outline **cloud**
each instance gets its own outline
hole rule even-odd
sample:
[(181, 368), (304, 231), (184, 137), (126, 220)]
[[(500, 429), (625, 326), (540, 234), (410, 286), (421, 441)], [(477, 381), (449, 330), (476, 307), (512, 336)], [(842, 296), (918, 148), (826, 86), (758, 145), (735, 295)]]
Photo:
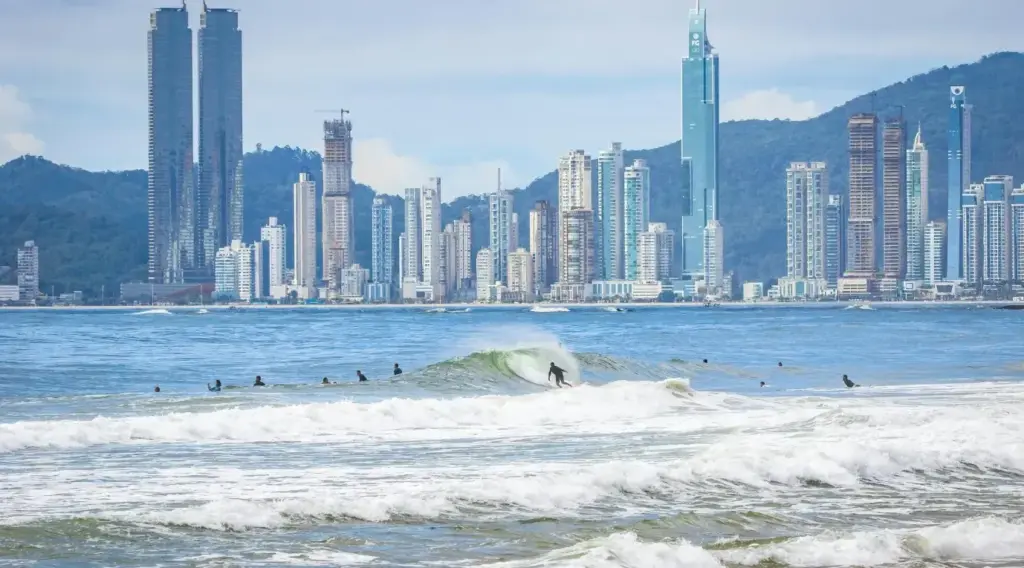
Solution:
[(467, 164), (441, 165), (430, 164), (417, 157), (398, 154), (386, 139), (353, 140), (353, 176), (357, 182), (369, 185), (379, 192), (391, 194), (402, 194), (406, 187), (418, 187), (427, 182), (430, 177), (442, 177), (442, 198), (447, 202), (457, 197), (472, 194), (479, 194), (493, 191), (497, 183), (497, 170), (501, 168), (504, 186), (510, 188), (515, 186), (517, 180), (509, 165), (505, 162), (495, 161), (476, 162)]
[(748, 92), (739, 98), (731, 100), (723, 104), (721, 111), (721, 117), (722, 121), (752, 119), (775, 119), (804, 120), (818, 116), (822, 112), (814, 101), (799, 101), (777, 89), (771, 89)]
[(44, 147), (43, 143), (32, 134), (24, 131), (25, 124), (33, 117), (31, 107), (21, 98), (17, 88), (10, 85), (0, 85), (0, 164), (26, 154), (41, 154)]

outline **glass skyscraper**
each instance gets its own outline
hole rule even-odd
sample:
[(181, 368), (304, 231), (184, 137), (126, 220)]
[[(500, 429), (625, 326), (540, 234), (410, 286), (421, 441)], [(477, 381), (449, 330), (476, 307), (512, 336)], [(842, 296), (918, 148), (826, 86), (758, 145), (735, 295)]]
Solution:
[[(683, 170), (683, 188), (682, 244), (681, 267), (684, 275), (699, 275), (705, 272), (704, 231), (710, 221), (718, 219), (718, 140), (719, 118), (718, 101), (719, 59), (707, 37), (706, 10), (700, 8), (698, 0), (697, 6), (689, 11), (688, 52), (682, 62), (682, 114), (681, 155)], [(718, 259), (719, 267), (723, 259)]]
[(610, 150), (603, 150), (598, 154), (597, 193), (597, 217), (595, 221), (596, 239), (596, 250), (595, 259), (598, 279), (611, 280), (621, 279), (623, 275), (623, 165), (622, 143), (614, 142)]
[(640, 235), (647, 229), (650, 221), (650, 170), (645, 160), (636, 159), (631, 166), (625, 168), (624, 177), (623, 219), (624, 265), (624, 277), (628, 280), (638, 280), (640, 260), (639, 247)]
[(963, 240), (961, 199), (964, 193), (968, 193), (970, 185), (971, 163), (971, 107), (966, 104), (965, 86), (950, 86), (950, 93), (948, 144), (948, 178), (947, 247), (946, 280), (960, 280), (966, 276), (961, 265)]
[(921, 128), (919, 126), (911, 149), (906, 150), (906, 187), (905, 192), (906, 214), (906, 279), (912, 281), (920, 281), (925, 279), (925, 227), (928, 222), (928, 152), (922, 140)]

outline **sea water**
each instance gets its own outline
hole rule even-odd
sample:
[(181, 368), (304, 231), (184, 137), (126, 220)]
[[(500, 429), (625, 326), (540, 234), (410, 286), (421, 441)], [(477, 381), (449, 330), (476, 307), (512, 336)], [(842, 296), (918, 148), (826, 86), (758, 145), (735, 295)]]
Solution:
[[(724, 308), (538, 311), (512, 310), (265, 310), (0, 311), (0, 566), (342, 566), (671, 567), (769, 566), (1018, 567), (1024, 565), (1024, 320), (1021, 312), (976, 308)], [(551, 361), (566, 369), (572, 388), (555, 389), (546, 377)], [(218, 378), (225, 385), (221, 393), (206, 390)], [(844, 388), (843, 373), (861, 386)], [(251, 387), (257, 374), (270, 386)], [(357, 384), (356, 369), (371, 379)], [(391, 375), (397, 361), (405, 374)]]

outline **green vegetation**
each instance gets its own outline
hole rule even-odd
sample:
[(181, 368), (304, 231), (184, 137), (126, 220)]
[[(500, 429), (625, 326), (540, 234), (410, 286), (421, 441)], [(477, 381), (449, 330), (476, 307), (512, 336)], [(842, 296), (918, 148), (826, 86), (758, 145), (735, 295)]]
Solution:
[[(946, 136), (949, 84), (965, 85), (973, 110), (973, 176), (977, 181), (989, 174), (1009, 174), (1024, 182), (1024, 98), (1024, 54), (1000, 52), (968, 65), (937, 69), (855, 99), (810, 121), (739, 121), (721, 125), (721, 218), (726, 231), (727, 268), (735, 271), (740, 280), (773, 278), (783, 273), (785, 265), (785, 204), (784, 169), (790, 161), (826, 161), (831, 169), (831, 192), (846, 194), (846, 120), (851, 113), (875, 110), (884, 118), (899, 116), (900, 104), (911, 135), (920, 121), (930, 154), (931, 218), (945, 218)], [(96, 295), (104, 284), (110, 294), (122, 280), (145, 278), (146, 265), (146, 172), (91, 172), (54, 164), (38, 157), (23, 157), (0, 167), (0, 266), (14, 264), (17, 245), (32, 238), (40, 245), (41, 288), (59, 292), (80, 289)], [(249, 153), (245, 158), (246, 200), (246, 240), (255, 240), (268, 216), (276, 216), (291, 226), (292, 212), (291, 186), (301, 171), (309, 171), (319, 179), (320, 155), (314, 152), (286, 147)], [(680, 185), (679, 142), (658, 148), (626, 152), (626, 160), (646, 158), (652, 174), (652, 219), (678, 228), (682, 208), (677, 189)], [(529, 210), (539, 198), (555, 202), (556, 178), (551, 171), (515, 193), (515, 209), (519, 213), (521, 244), (526, 245)], [(443, 209), (445, 224), (469, 208), (474, 218), (474, 249), (487, 242), (487, 206), (485, 196), (460, 197)], [(355, 194), (357, 262), (369, 267), (371, 188), (357, 184)], [(404, 228), (403, 199), (389, 196), (395, 211), (395, 240)]]

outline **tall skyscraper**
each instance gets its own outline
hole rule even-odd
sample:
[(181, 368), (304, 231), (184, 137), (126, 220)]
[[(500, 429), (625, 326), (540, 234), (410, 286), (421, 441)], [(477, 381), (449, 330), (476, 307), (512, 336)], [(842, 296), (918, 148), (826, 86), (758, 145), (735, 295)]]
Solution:
[(1011, 277), (1012, 247), (1011, 214), (1011, 195), (1014, 189), (1012, 176), (998, 175), (986, 177), (983, 182), (982, 225), (982, 281), (984, 285), (1000, 286), (1009, 282)]
[(393, 248), (393, 211), (391, 206), (383, 197), (375, 197), (372, 204), (371, 217), (371, 281), (386, 284), (390, 287), (394, 285), (393, 271), (394, 267)]
[(1020, 284), (1024, 284), (1024, 185), (1013, 190), (1010, 198), (1011, 220), (1011, 254), (1012, 258), (1011, 269), (1011, 281)]
[(905, 273), (905, 237), (904, 232), (905, 210), (905, 126), (902, 119), (886, 120), (883, 130), (882, 139), (883, 169), (883, 272), (886, 279), (902, 280)]
[(39, 250), (35, 242), (30, 240), (25, 242), (23, 246), (18, 248), (17, 255), (17, 280), (19, 291), (19, 300), (23, 302), (33, 302), (39, 297)]
[(961, 246), (961, 259), (962, 279), (969, 285), (980, 287), (982, 282), (983, 225), (982, 204), (984, 197), (984, 184), (971, 184), (963, 193), (960, 206), (961, 214), (961, 231), (962, 235)]
[(556, 250), (556, 212), (552, 209), (547, 201), (542, 200), (536, 202), (529, 216), (530, 233), (529, 238), (530, 252), (533, 258), (535, 297), (547, 292), (555, 281), (556, 275), (556, 266), (555, 262)]
[(724, 255), (724, 231), (719, 221), (713, 219), (709, 221), (704, 232), (705, 239), (703, 248), (705, 256), (704, 267), (704, 277), (706, 288), (706, 293), (713, 294), (724, 291), (731, 292), (725, 289), (725, 276), (723, 263)]
[(829, 195), (825, 216), (825, 236), (826, 280), (828, 287), (835, 289), (845, 269), (846, 235), (847, 222), (843, 204), (843, 195)]
[(527, 302), (533, 301), (534, 297), (535, 285), (533, 281), (534, 271), (532, 257), (530, 253), (522, 248), (518, 248), (514, 251), (509, 253), (507, 262), (508, 266), (507, 285), (509, 292), (516, 295), (517, 299)]
[(719, 219), (718, 201), (719, 59), (707, 36), (706, 10), (700, 8), (698, 0), (696, 7), (689, 12), (688, 51), (682, 62), (682, 114), (681, 155), (683, 171), (682, 255), (681, 262), (684, 276), (706, 275), (704, 243), (708, 240), (704, 230), (710, 221)]
[(421, 202), (421, 266), (422, 284), (430, 286), (431, 292), (430, 300), (435, 301), (441, 300), (442, 292), (440, 287), (441, 279), (440, 235), (442, 230), (441, 223), (441, 177), (430, 178), (429, 183), (423, 185), (420, 196)]
[(460, 291), (472, 288), (473, 271), (472, 266), (472, 217), (470, 211), (464, 210), (460, 219), (453, 221), (455, 236), (455, 259), (456, 289)]
[(906, 191), (905, 195), (906, 209), (906, 279), (912, 281), (924, 281), (924, 229), (928, 221), (928, 196), (929, 192), (928, 181), (928, 152), (922, 139), (920, 124), (912, 147), (906, 151)]
[(603, 150), (598, 153), (597, 192), (597, 207), (595, 219), (595, 261), (598, 278), (606, 280), (623, 279), (623, 193), (624, 171), (622, 143), (614, 142), (609, 150)]
[(650, 189), (651, 183), (650, 172), (645, 160), (637, 159), (630, 166), (625, 168), (624, 174), (621, 216), (622, 237), (620, 241), (622, 248), (621, 254), (623, 270), (620, 276), (628, 280), (637, 280), (639, 272), (640, 257), (639, 250), (639, 242), (640, 236), (648, 227), (650, 220)]
[(197, 265), (211, 270), (216, 250), (242, 238), (244, 201), (243, 150), (242, 34), (238, 27), (238, 12), (234, 9), (208, 9), (204, 3), (198, 36), (199, 110), (199, 184), (197, 213), (202, 245), (197, 251)]
[(350, 121), (341, 118), (324, 121), (323, 192), (323, 279), (327, 281), (331, 295), (337, 295), (341, 282), (341, 270), (354, 263), (352, 181), (352, 126)]
[(404, 232), (399, 235), (398, 242), (398, 282), (400, 283), (404, 282), (404, 273), (407, 265), (406, 256), (407, 247), (406, 234)]
[(787, 169), (786, 175), (787, 201), (787, 277), (791, 279), (824, 280), (828, 279), (827, 238), (826, 220), (829, 196), (827, 165), (823, 162), (793, 162)]
[(158, 9), (151, 14), (148, 36), (148, 115), (149, 144), (147, 201), (148, 205), (148, 280), (152, 283), (175, 283), (183, 281), (185, 269), (196, 266), (197, 226), (193, 170), (193, 128), (192, 31), (189, 27), (187, 10), (183, 7)]
[(518, 213), (512, 212), (509, 229), (510, 239), (510, 251), (513, 251), (519, 247), (520, 240), (519, 231), (519, 220)]
[(294, 268), (293, 285), (303, 287), (311, 291), (316, 288), (316, 184), (310, 177), (309, 173), (300, 173), (298, 182), (293, 185), (294, 237)]
[(583, 287), (590, 279), (593, 272), (593, 214), (590, 209), (582, 208), (574, 208), (561, 214), (563, 232), (560, 236), (559, 267), (559, 284), (578, 287), (574, 292), (566, 292), (576, 301), (582, 300), (582, 296), (577, 296)]
[(512, 195), (501, 188), (500, 169), (498, 175), (498, 187), (495, 193), (489, 195), (489, 247), (492, 252), (492, 274), (496, 281), (507, 282), (507, 262), (509, 252), (514, 251), (512, 238), (513, 234), (513, 206)]
[(219, 248), (215, 255), (215, 294), (222, 299), (250, 302), (260, 297), (258, 288), (256, 258), (258, 246), (243, 245), (241, 241), (236, 239), (228, 246)]
[(458, 280), (457, 275), (457, 268), (458, 258), (456, 231), (454, 222), (450, 222), (439, 235), (440, 270), (439, 285), (443, 297), (446, 301), (454, 295), (457, 289)]
[(286, 236), (286, 227), (278, 222), (278, 217), (270, 217), (267, 224), (261, 228), (261, 241), (267, 243), (267, 264), (268, 274), (266, 278), (269, 286), (279, 286), (285, 284), (286, 254), (287, 241)]
[(654, 283), (669, 280), (673, 257), (674, 233), (668, 229), (666, 223), (650, 223), (645, 232), (640, 233), (638, 241), (639, 261), (638, 275), (633, 280), (645, 283)]
[(405, 193), (405, 244), (403, 258), (402, 281), (402, 298), (407, 299), (416, 299), (416, 288), (421, 279), (422, 272), (421, 261), (422, 250), (421, 245), (422, 240), (421, 205), (421, 188), (406, 188)]
[(477, 252), (476, 259), (476, 282), (477, 300), (483, 302), (491, 301), (491, 290), (495, 280), (492, 271), (494, 264), (492, 258), (493, 252), (488, 248), (482, 248)]
[(947, 249), (946, 280), (958, 280), (964, 277), (964, 269), (961, 264), (964, 256), (961, 249), (964, 239), (961, 207), (962, 195), (968, 192), (971, 181), (971, 107), (966, 102), (965, 86), (950, 86), (949, 125), (947, 139), (948, 152), (947, 156), (948, 174)]
[[(575, 150), (560, 158), (558, 169), (558, 246), (556, 250), (556, 263), (561, 267), (563, 257), (562, 253), (566, 246), (565, 216), (576, 209), (584, 209), (591, 212), (591, 223), (593, 223), (592, 190), (592, 173), (591, 158), (582, 150)], [(593, 247), (593, 234), (585, 241), (589, 246)], [(587, 265), (589, 270), (593, 270), (593, 262)], [(593, 249), (588, 254), (593, 258)], [(563, 274), (563, 270), (559, 267), (559, 273)]]
[(924, 282), (930, 286), (942, 281), (946, 263), (945, 249), (946, 245), (946, 224), (943, 220), (928, 222), (924, 228)]
[(876, 211), (878, 118), (873, 114), (856, 114), (848, 120), (849, 140), (849, 215), (847, 241), (848, 252), (847, 256), (846, 275), (851, 277), (873, 279), (876, 271), (875, 232), (877, 215)]

